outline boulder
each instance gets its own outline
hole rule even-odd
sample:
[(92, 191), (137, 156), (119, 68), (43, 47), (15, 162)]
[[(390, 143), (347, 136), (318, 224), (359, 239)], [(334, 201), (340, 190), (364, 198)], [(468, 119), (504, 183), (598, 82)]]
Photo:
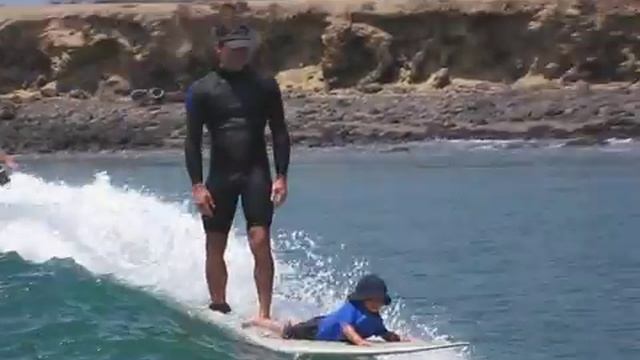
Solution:
[(123, 77), (119, 75), (112, 75), (106, 79), (105, 82), (106, 87), (110, 89), (114, 93), (118, 95), (128, 95), (130, 91), (131, 87), (129, 81)]
[(58, 96), (57, 82), (56, 81), (52, 81), (41, 88), (40, 91), (41, 94), (46, 97), (54, 97)]
[(4, 100), (0, 100), (0, 120), (11, 120), (15, 118), (17, 113), (17, 106), (12, 102)]
[(87, 99), (91, 96), (85, 91), (80, 89), (74, 89), (69, 92), (69, 97), (77, 99)]
[(123, 77), (119, 75), (112, 75), (107, 78), (99, 82), (97, 92), (96, 90), (96, 95), (100, 98), (104, 100), (113, 100), (120, 97), (129, 95), (131, 88), (129, 81)]
[(431, 75), (428, 81), (428, 84), (437, 89), (441, 89), (451, 84), (451, 81), (448, 68), (442, 68)]

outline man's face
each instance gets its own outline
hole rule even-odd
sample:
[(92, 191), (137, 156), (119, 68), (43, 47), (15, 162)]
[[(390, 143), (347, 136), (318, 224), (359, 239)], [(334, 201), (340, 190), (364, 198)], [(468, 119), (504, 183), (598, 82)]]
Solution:
[(226, 46), (223, 44), (218, 50), (220, 61), (220, 65), (225, 69), (233, 71), (237, 71), (242, 69), (248, 63), (249, 59), (250, 51), (249, 47), (243, 47), (233, 48)]

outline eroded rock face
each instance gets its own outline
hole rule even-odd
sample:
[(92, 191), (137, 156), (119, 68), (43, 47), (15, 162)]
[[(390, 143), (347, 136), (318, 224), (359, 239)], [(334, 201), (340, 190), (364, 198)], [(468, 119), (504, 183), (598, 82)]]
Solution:
[(322, 70), (330, 88), (360, 85), (383, 81), (393, 64), (393, 58), (390, 52), (390, 47), (393, 39), (391, 35), (375, 27), (362, 23), (337, 22), (328, 27), (322, 37), (324, 48), (324, 52), (322, 60)]
[[(419, 83), (428, 81), (441, 69), (446, 68), (451, 79), (461, 78), (512, 83), (526, 76), (540, 76), (570, 84), (577, 82), (639, 81), (640, 77), (640, 17), (637, 3), (630, 0), (607, 1), (571, 0), (560, 2), (551, 0), (456, 2), (396, 0), (375, 2), (354, 0), (338, 2), (292, 0), (285, 6), (262, 1), (249, 1), (241, 15), (243, 21), (259, 31), (261, 41), (253, 65), (268, 74), (315, 66), (321, 68), (322, 89), (361, 87), (375, 83)], [(221, 21), (217, 6), (194, 4), (110, 4), (112, 5), (45, 6), (31, 10), (0, 7), (0, 94), (23, 89), (39, 89), (55, 80), (57, 92), (66, 93), (76, 88), (95, 95), (110, 77), (117, 76), (125, 80), (131, 89), (160, 87), (168, 91), (178, 91), (213, 67), (215, 56), (212, 29)]]
[[(0, 93), (6, 93), (21, 88), (26, 84), (33, 83), (41, 74), (48, 75), (51, 71), (51, 60), (49, 55), (40, 48), (40, 42), (38, 37), (41, 32), (41, 28), (44, 24), (43, 20), (34, 22), (32, 21), (11, 21), (5, 24), (0, 21)], [(0, 12), (4, 9), (0, 8)]]

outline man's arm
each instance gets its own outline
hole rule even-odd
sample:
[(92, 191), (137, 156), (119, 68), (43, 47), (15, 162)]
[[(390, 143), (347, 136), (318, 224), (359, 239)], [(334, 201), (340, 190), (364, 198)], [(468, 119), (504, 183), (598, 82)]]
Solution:
[(284, 116), (284, 112), (281, 92), (278, 84), (274, 79), (271, 86), (269, 97), (269, 115), (269, 126), (272, 134), (273, 144), (273, 153), (276, 173), (277, 177), (286, 178), (290, 160), (290, 138)]
[(203, 180), (202, 169), (202, 130), (204, 123), (199, 102), (191, 86), (187, 92), (185, 100), (186, 116), (186, 134), (184, 150), (185, 150), (185, 158), (187, 170), (192, 183), (192, 185), (201, 184)]

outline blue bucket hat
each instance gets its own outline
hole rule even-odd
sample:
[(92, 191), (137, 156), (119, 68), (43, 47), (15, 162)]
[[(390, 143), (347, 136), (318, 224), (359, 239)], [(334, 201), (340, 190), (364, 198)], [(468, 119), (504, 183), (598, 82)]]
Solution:
[(383, 298), (385, 306), (391, 304), (391, 299), (388, 293), (387, 287), (385, 283), (381, 278), (374, 274), (369, 274), (361, 278), (358, 282), (354, 291), (348, 296), (348, 300), (353, 301), (362, 301), (374, 298)]

